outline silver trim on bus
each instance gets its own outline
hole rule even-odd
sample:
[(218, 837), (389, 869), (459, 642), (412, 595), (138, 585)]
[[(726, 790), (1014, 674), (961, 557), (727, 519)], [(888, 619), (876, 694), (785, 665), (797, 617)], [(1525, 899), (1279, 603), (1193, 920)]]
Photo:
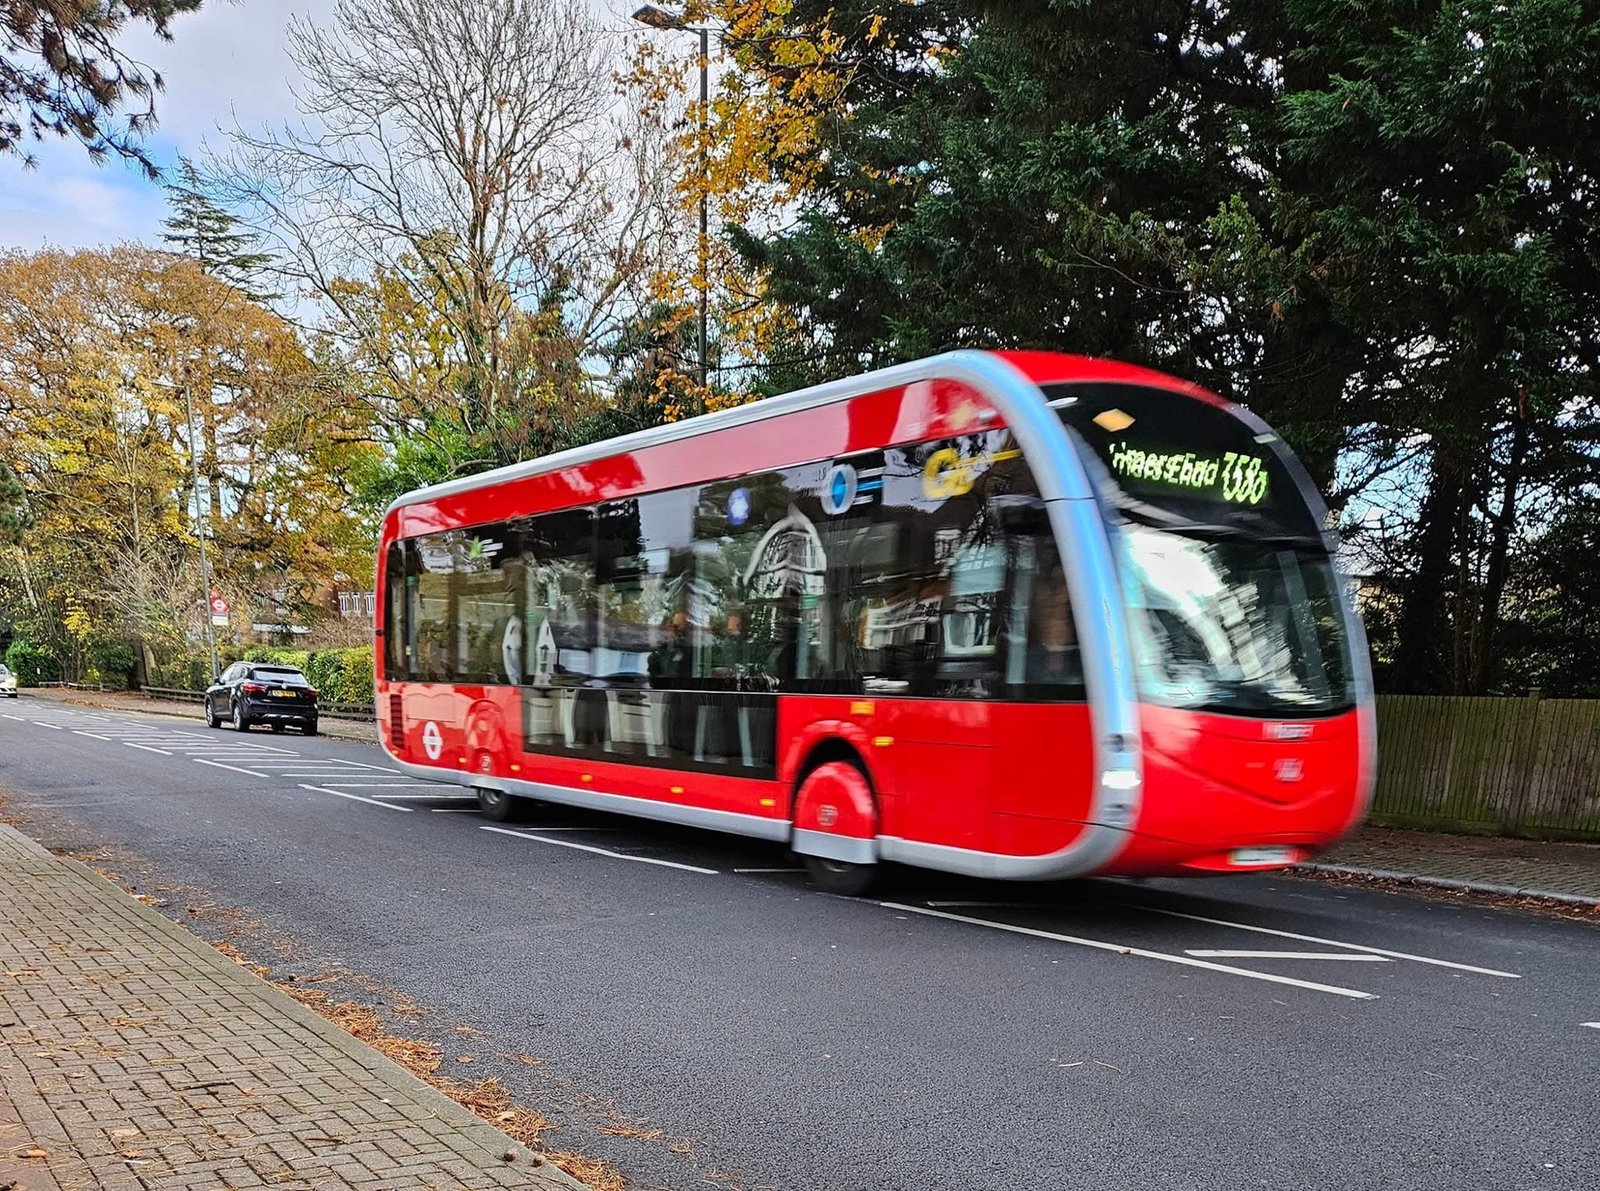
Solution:
[[(920, 382), (947, 380), (968, 383), (994, 404), (1024, 454), (1046, 507), (1061, 558), (1076, 619), (1093, 735), (1096, 780), (1089, 824), (1072, 844), (1050, 855), (1020, 857), (911, 843), (921, 865), (966, 873), (981, 861), (988, 876), (1028, 880), (1066, 878), (1091, 874), (1107, 866), (1125, 848), (1138, 815), (1142, 785), (1141, 744), (1129, 640), (1107, 528), (1087, 471), (1039, 388), (1016, 367), (989, 352), (959, 351), (833, 382), (411, 492), (397, 499), (389, 510), (580, 465), (586, 462)], [(758, 834), (726, 823), (743, 819), (765, 825), (776, 821), (559, 787), (562, 795), (581, 794), (583, 800), (529, 791), (527, 795), (746, 834)], [(781, 823), (781, 834), (763, 838), (788, 838), (788, 823)], [(507, 786), (534, 787), (534, 783), (506, 782)]]
[(473, 790), (489, 788), (520, 797), (649, 819), (785, 843), (790, 838), (790, 822), (786, 819), (772, 819), (735, 812), (720, 811), (586, 789), (500, 777), (486, 781), (469, 772), (419, 765), (394, 758), (391, 751), (390, 756), (406, 775), (434, 782), (447, 782)]

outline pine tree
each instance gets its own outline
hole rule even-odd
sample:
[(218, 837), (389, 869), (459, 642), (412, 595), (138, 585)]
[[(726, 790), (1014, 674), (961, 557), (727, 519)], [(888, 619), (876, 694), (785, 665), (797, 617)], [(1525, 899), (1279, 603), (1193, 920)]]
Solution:
[[(137, 142), (154, 122), (153, 96), (162, 86), (162, 78), (118, 49), (115, 39), (130, 21), (148, 22), (158, 37), (170, 41), (169, 24), (175, 16), (198, 9), (202, 0), (101, 0), (95, 3), (62, 3), (58, 0), (9, 0), (0, 6), (0, 155), (15, 154), (31, 165), (35, 161), (26, 146), (53, 136), (78, 138), (96, 161), (114, 153), (139, 164), (152, 179), (158, 176), (155, 165)], [(125, 109), (130, 114), (120, 128), (114, 119)]]
[(270, 254), (251, 250), (258, 240), (256, 233), (245, 230), (239, 219), (222, 207), (206, 192), (203, 180), (190, 160), (180, 158), (179, 179), (167, 186), (172, 213), (162, 224), (169, 230), (162, 236), (175, 250), (192, 259), (207, 273), (225, 282), (250, 300), (264, 304), (280, 296), (263, 290), (258, 283), (259, 275), (273, 262)]

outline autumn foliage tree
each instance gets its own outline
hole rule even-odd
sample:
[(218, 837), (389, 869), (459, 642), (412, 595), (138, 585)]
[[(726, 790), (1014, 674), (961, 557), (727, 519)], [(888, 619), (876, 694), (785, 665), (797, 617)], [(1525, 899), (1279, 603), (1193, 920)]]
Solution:
[(0, 597), (18, 630), (51, 647), (71, 677), (95, 670), (95, 653), (123, 640), (138, 642), (155, 654), (179, 651), (196, 639), (202, 608), (195, 535), (197, 505), (208, 506), (215, 579), (245, 616), (301, 609), (340, 568), (370, 578), (365, 533), (348, 513), (342, 478), (371, 445), (318, 390), (312, 365), (290, 326), (191, 263), (171, 254), (138, 248), (0, 255), (0, 443), (26, 492), (31, 524), (0, 557)]

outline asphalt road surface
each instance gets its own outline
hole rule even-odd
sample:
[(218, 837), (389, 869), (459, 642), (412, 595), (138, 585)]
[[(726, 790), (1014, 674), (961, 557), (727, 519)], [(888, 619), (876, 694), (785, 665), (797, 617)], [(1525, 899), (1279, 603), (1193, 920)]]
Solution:
[(433, 1008), (416, 1026), (473, 1062), (458, 1075), (496, 1075), (560, 1126), (550, 1143), (611, 1159), (639, 1188), (777, 1188), (792, 1191), (1005, 1191), (1015, 1188), (1598, 1188), (1600, 1176), (1600, 927), (1549, 917), (1279, 877), (1017, 886), (910, 873), (887, 895), (856, 901), (817, 894), (779, 847), (547, 806), (519, 825), (488, 825), (462, 790), (410, 780), (365, 744), (257, 731), (244, 736), (178, 720), (26, 699), (0, 705), (0, 782), (24, 828), (54, 846), (119, 845), (140, 862), (143, 881), (195, 898), (247, 910), (267, 934), (245, 948), (283, 971), (342, 967)]

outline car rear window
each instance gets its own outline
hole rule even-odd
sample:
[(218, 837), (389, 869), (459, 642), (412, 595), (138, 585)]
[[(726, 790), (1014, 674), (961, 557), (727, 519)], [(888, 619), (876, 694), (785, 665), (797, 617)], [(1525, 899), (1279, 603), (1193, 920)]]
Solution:
[(269, 668), (257, 668), (252, 671), (252, 677), (266, 681), (280, 682), (286, 685), (303, 686), (310, 686), (304, 675), (297, 670), (291, 669)]

